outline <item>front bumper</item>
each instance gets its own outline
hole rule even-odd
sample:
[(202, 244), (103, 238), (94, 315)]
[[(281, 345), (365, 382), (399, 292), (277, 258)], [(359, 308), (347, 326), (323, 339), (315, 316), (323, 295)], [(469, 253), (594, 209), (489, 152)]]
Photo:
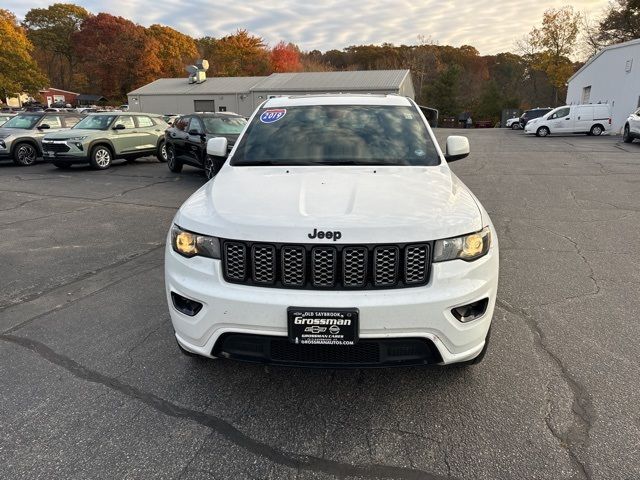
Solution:
[[(89, 162), (88, 152), (85, 145), (81, 142), (54, 140), (49, 141), (45, 140), (42, 145), (43, 151), (43, 158), (46, 160), (68, 163), (85, 163)], [(61, 149), (65, 149), (68, 151), (61, 151)]]
[[(496, 241), (487, 255), (473, 262), (458, 260), (433, 264), (430, 282), (426, 286), (389, 290), (329, 291), (276, 289), (232, 284), (223, 281), (221, 261), (201, 257), (185, 258), (175, 253), (168, 244), (165, 255), (165, 285), (170, 314), (178, 343), (187, 351), (208, 357), (224, 356), (243, 360), (251, 360), (228, 353), (220, 356), (222, 342), (232, 334), (287, 339), (287, 308), (293, 306), (319, 308), (358, 308), (360, 312), (359, 343), (375, 341), (384, 349), (383, 340), (412, 339), (423, 340), (436, 349), (428, 355), (428, 361), (414, 361), (407, 364), (441, 363), (446, 364), (473, 359), (482, 351), (494, 310), (498, 280), (498, 250)], [(485, 298), (490, 299), (484, 315), (468, 323), (460, 323), (451, 312), (451, 308), (474, 302)], [(202, 303), (204, 307), (194, 316), (186, 316), (174, 307), (171, 297), (171, 292)], [(268, 363), (299, 364), (309, 365), (315, 362), (277, 361), (273, 357), (254, 360)], [(367, 361), (362, 366), (374, 366)], [(330, 367), (330, 363), (318, 362)]]

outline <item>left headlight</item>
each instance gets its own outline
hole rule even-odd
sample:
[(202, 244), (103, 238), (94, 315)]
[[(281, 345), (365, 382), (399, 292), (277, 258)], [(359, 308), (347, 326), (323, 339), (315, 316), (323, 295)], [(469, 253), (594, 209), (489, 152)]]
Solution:
[(491, 229), (487, 226), (478, 232), (459, 237), (440, 240), (435, 242), (433, 259), (434, 262), (440, 262), (457, 259), (468, 261), (472, 261), (482, 257), (488, 253), (491, 242)]
[(191, 232), (183, 230), (175, 224), (171, 230), (171, 237), (172, 249), (179, 254), (188, 258), (196, 256), (200, 256), (217, 259), (220, 259), (220, 242), (218, 238), (209, 236), (201, 235)]
[(88, 137), (86, 136), (79, 136), (75, 137), (71, 137), (66, 140), (68, 141), (82, 141), (86, 139)]

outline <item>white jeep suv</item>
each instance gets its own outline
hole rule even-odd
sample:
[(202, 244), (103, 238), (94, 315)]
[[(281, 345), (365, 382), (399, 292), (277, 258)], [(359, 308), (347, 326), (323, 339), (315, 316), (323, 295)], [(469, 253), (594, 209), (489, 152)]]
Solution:
[[(448, 137), (444, 156), (420, 108), (410, 99), (393, 95), (322, 95), (281, 97), (268, 100), (255, 111), (217, 176), (192, 195), (177, 212), (168, 236), (165, 260), (166, 293), (176, 338), (184, 353), (264, 363), (300, 366), (357, 367), (465, 363), (479, 362), (486, 350), (498, 283), (498, 242), (488, 214), (467, 187), (452, 173), (446, 162), (466, 157), (470, 147), (465, 137)], [(227, 147), (225, 138), (213, 138), (208, 143), (208, 154), (222, 156)]]

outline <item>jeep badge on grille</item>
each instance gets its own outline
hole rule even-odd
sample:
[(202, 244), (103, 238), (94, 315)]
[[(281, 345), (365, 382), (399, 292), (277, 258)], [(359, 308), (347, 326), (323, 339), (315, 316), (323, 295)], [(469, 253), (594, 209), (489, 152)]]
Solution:
[(342, 237), (342, 233), (339, 231), (324, 231), (318, 230), (314, 228), (313, 232), (307, 235), (311, 239), (319, 238), (317, 239), (326, 239), (331, 240), (332, 238), (334, 242), (338, 240)]

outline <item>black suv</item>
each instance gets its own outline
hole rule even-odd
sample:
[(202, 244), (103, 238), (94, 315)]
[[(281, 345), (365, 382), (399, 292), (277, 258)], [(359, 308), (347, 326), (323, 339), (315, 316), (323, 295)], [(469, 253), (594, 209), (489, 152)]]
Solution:
[(522, 130), (526, 126), (527, 122), (533, 119), (541, 117), (553, 109), (549, 107), (544, 108), (537, 108), (525, 111), (520, 118), (520, 123)]
[(167, 165), (172, 172), (179, 173), (185, 163), (205, 170), (205, 176), (209, 179), (215, 176), (224, 163), (227, 157), (212, 157), (206, 154), (207, 140), (216, 137), (226, 137), (228, 141), (228, 152), (230, 151), (247, 122), (245, 118), (234, 113), (221, 112), (217, 113), (200, 113), (181, 116), (175, 119), (172, 126), (165, 131), (165, 142), (167, 149)]

